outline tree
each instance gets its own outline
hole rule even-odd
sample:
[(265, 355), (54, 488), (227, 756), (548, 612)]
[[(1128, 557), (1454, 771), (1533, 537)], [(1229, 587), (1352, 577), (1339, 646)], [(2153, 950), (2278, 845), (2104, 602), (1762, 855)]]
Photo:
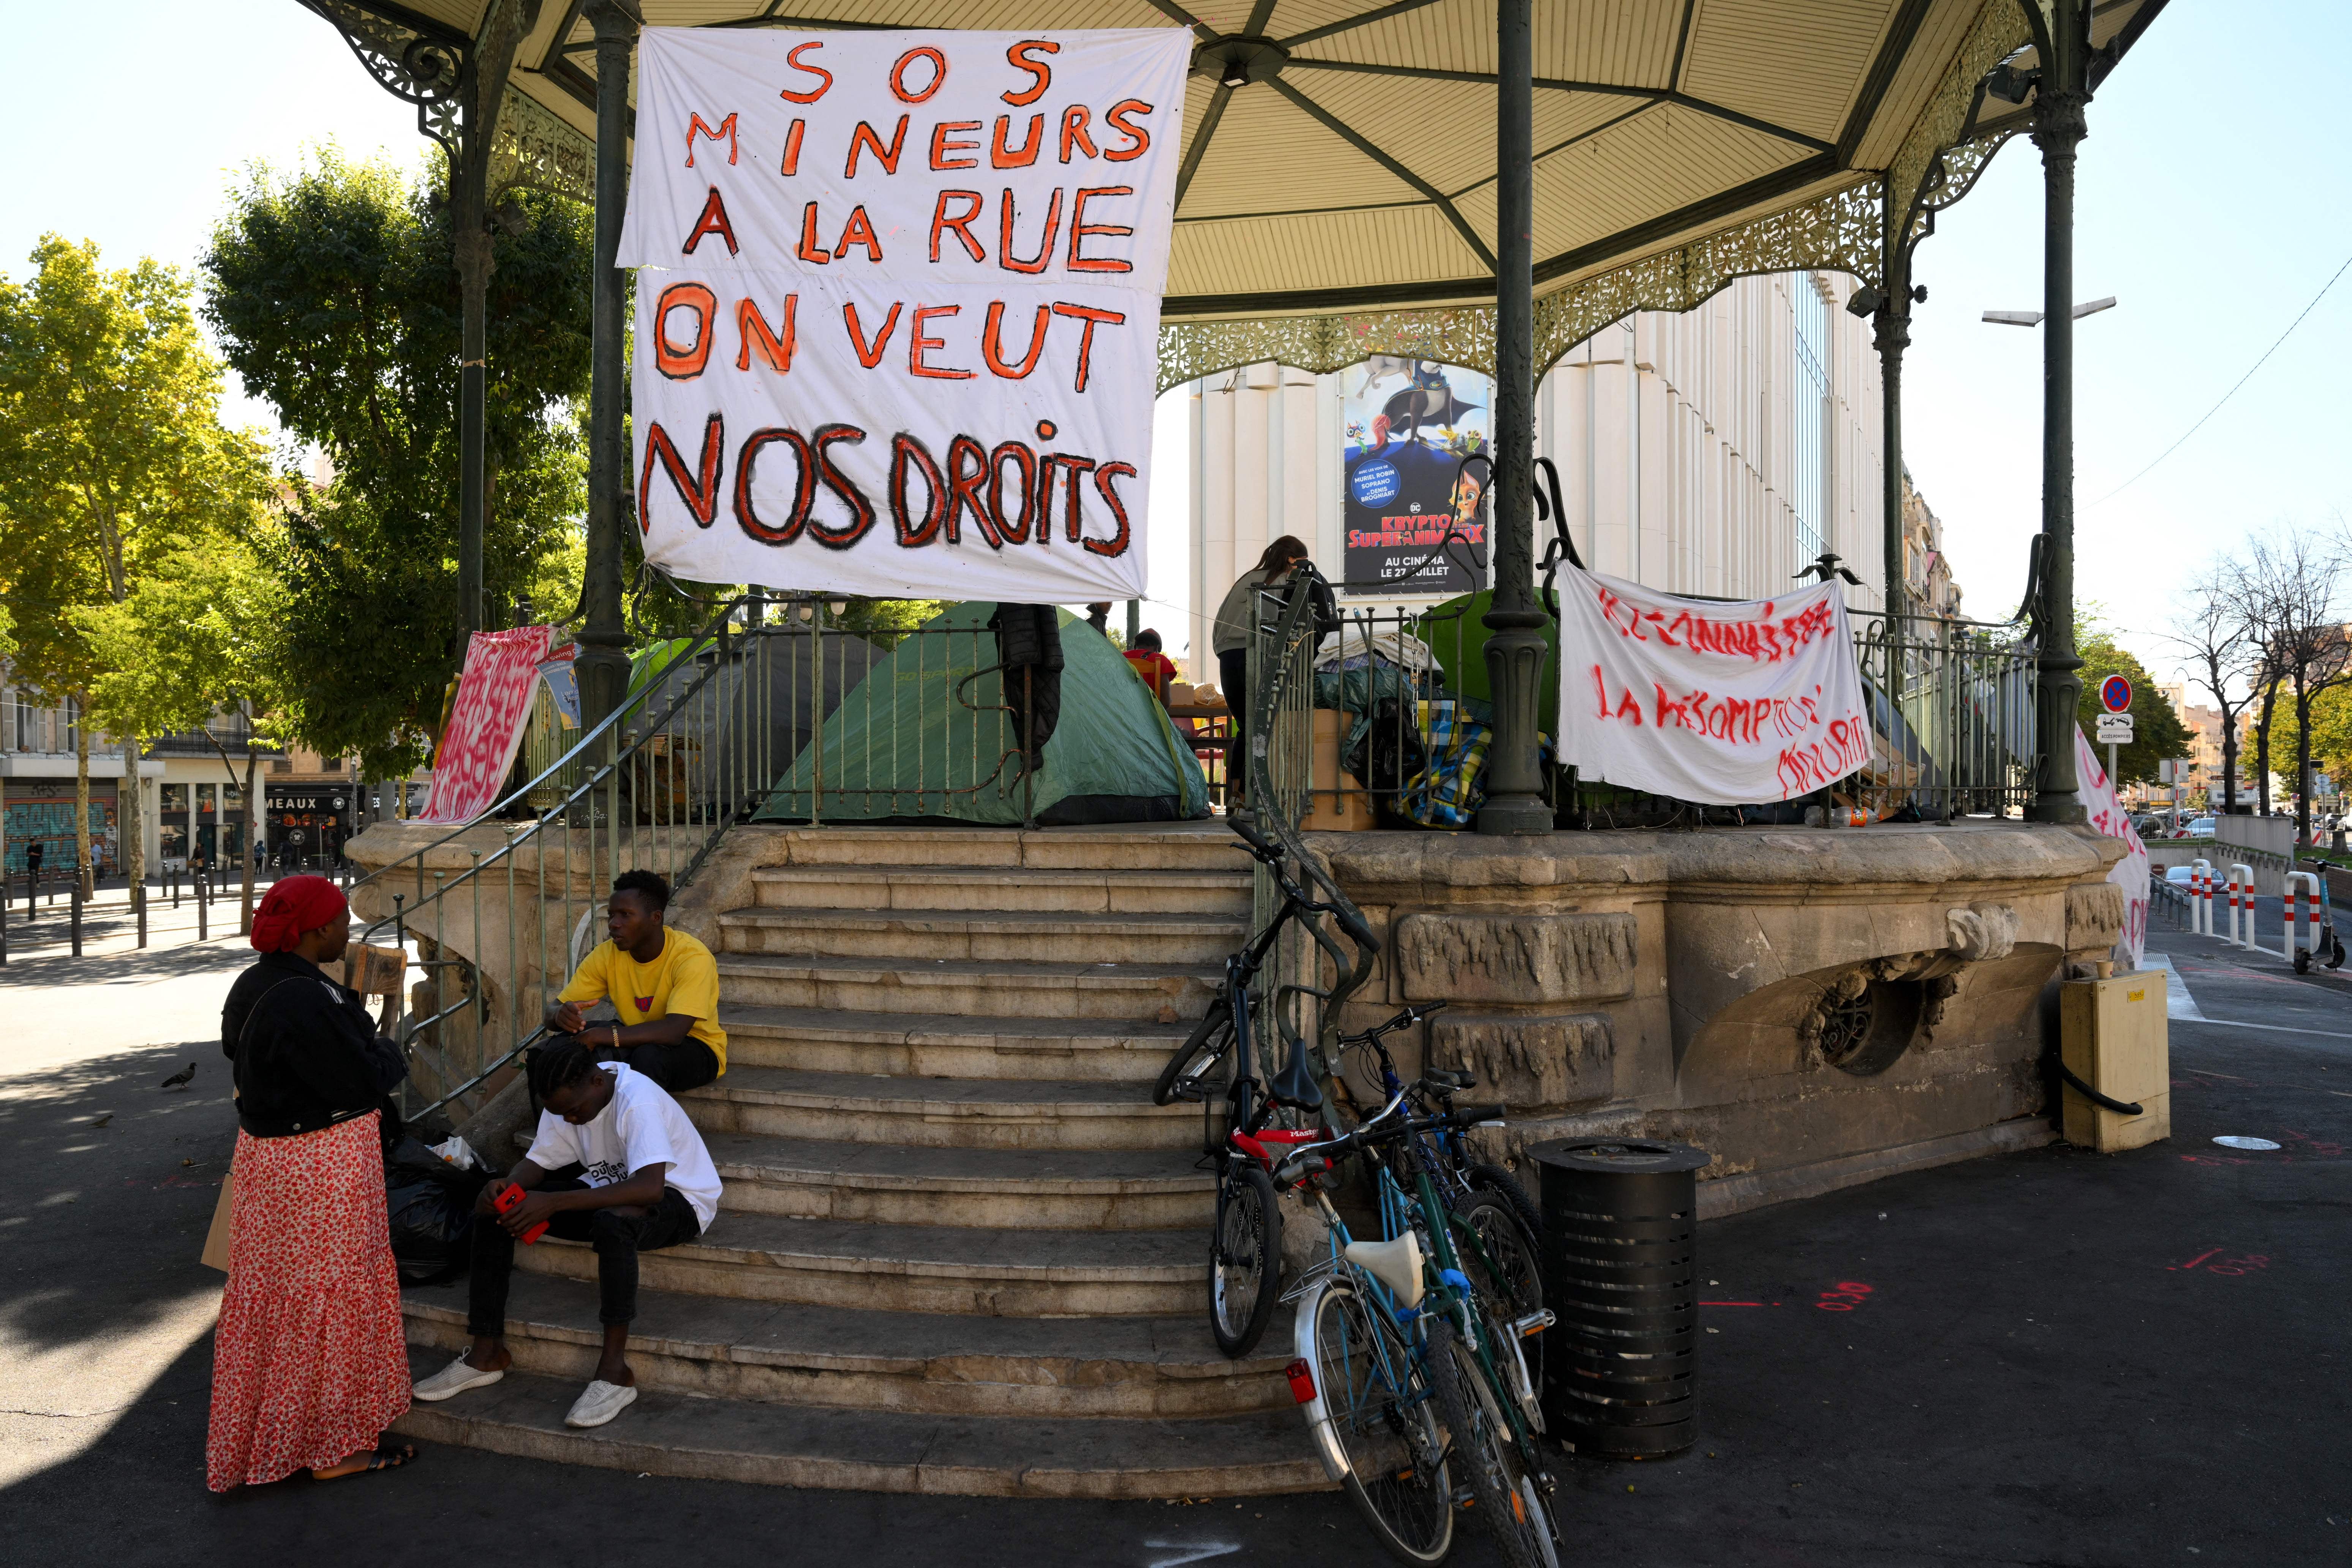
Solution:
[[(2344, 793), (2346, 779), (2352, 779), (2352, 685), (2336, 684), (2315, 696), (2311, 703), (2307, 736), (2311, 766), (2315, 771), (2326, 773), (2336, 784), (2337, 793)], [(2306, 738), (2306, 726), (2296, 723), (2291, 713), (2282, 717), (2279, 741), (2292, 752), (2300, 752)]]
[[(16, 679), (47, 701), (77, 704), (77, 845), (85, 892), (93, 890), (93, 868), (80, 849), (89, 822), (88, 749), (93, 690), (104, 667), (89, 647), (78, 609), (125, 600), (156, 558), (217, 526), (222, 495), (237, 489), (247, 447), (217, 423), (220, 366), (203, 345), (190, 305), (191, 281), (149, 258), (126, 270), (102, 270), (97, 246), (46, 235), (32, 254), (36, 273), (22, 286), (0, 275), (0, 500), (11, 524), (0, 540), (0, 572), (18, 601)], [(138, 783), (139, 731), (109, 725), (124, 755), (120, 824), (134, 905), (143, 900), (143, 837)]]
[(2221, 719), (2222, 812), (2235, 813), (2241, 718), (2252, 701), (2253, 680), (2261, 663), (2261, 650), (2252, 637), (2234, 589), (2235, 568), (2218, 560), (2210, 563), (2188, 591), (2176, 620), (2182, 632), (2168, 640), (2181, 650), (2192, 671), (2191, 683), (2210, 694)]
[[(351, 163), (331, 146), (291, 174), (255, 164), (218, 225), (203, 265), (211, 285), (205, 313), (248, 389), (269, 403), (291, 435), (327, 454), (334, 474), (321, 489), (294, 482), (284, 526), (261, 541), (260, 560), (284, 584), (282, 638), (299, 678), (285, 693), (287, 731), (326, 755), (358, 754), (371, 777), (403, 776), (425, 760), (445, 688), (462, 658), (456, 559), (459, 503), (457, 424), (461, 310), (445, 174), (436, 167), (413, 177), (389, 163)], [(511, 193), (498, 210), (488, 304), (485, 596), (492, 606), (542, 594), (572, 547), (584, 507), (584, 448), (575, 405), (588, 387), (592, 233), (588, 211), (561, 197)], [(569, 604), (534, 606), (551, 619), (569, 613)]]
[[(2267, 814), (2272, 731), (2280, 717), (2288, 720), (2294, 737), (2294, 786), (2298, 843), (2309, 834), (2312, 703), (2322, 694), (2352, 680), (2352, 637), (2346, 634), (2340, 604), (2347, 561), (2340, 542), (2296, 528), (2273, 540), (2255, 540), (2242, 574), (2242, 596), (2263, 653), (2258, 743), (2263, 807)], [(2283, 688), (2290, 700), (2284, 715), (2278, 714), (2275, 701)]]
[(86, 637), (103, 671), (93, 684), (93, 711), (104, 711), (143, 734), (204, 730), (219, 712), (242, 710), (250, 716), (242, 777), (216, 734), (212, 740), (243, 803), (240, 931), (251, 931), (258, 738), (283, 731), (288, 669), (278, 632), (286, 595), (282, 583), (265, 567), (250, 539), (229, 535), (169, 554), (123, 600), (77, 612)]
[(2096, 715), (2105, 710), (2099, 689), (2110, 676), (2122, 675), (2132, 684), (2133, 695), (2129, 710), (2134, 721), (2134, 742), (2117, 749), (2113, 783), (2118, 790), (2127, 782), (2156, 782), (2158, 762), (2188, 757), (2193, 737), (2138, 659), (2115, 641), (2111, 630), (2095, 617), (2096, 605), (2085, 605), (2076, 613), (2075, 645), (2083, 662), (2078, 721), (2086, 732), (2095, 732)]

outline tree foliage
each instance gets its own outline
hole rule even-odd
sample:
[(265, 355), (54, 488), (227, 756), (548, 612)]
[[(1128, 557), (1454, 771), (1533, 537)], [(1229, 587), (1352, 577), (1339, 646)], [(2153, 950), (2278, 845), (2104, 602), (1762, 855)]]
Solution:
[[(280, 634), (293, 674), (282, 693), (284, 720), (306, 743), (328, 755), (356, 753), (376, 776), (404, 773), (424, 760), (444, 691), (462, 656), (457, 584), (459, 497), (457, 407), (462, 310), (445, 179), (437, 163), (414, 176), (388, 163), (352, 163), (330, 148), (291, 173), (254, 165), (216, 228), (204, 265), (211, 287), (205, 314), (248, 390), (268, 401), (289, 433), (327, 454), (333, 474), (322, 489), (293, 482), (284, 524), (257, 541), (259, 561), (284, 584)], [(513, 600), (560, 592), (584, 508), (584, 448), (578, 416), (589, 373), (591, 219), (583, 208), (557, 197), (518, 192), (497, 214), (488, 309), (484, 591), (494, 622)], [(535, 614), (560, 618), (572, 606), (534, 602)]]

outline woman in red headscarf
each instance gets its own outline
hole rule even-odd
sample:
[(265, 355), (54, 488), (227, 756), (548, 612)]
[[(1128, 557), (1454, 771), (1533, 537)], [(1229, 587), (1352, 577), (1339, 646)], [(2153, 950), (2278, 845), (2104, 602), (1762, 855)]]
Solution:
[(250, 941), (264, 955), (235, 982), (223, 1011), (223, 1048), (234, 1064), (238, 1117), (230, 1269), (216, 1331), (207, 1461), (212, 1490), (277, 1480), (305, 1468), (320, 1479), (396, 1467), (415, 1457), (414, 1447), (381, 1444), (383, 1432), (408, 1408), (410, 1385), (395, 1266), (388, 1245), (380, 1109), (404, 1072), (397, 1047), (375, 1033), (359, 994), (329, 978), (320, 966), (341, 960), (350, 939), (346, 900), (327, 878), (297, 875), (276, 882), (255, 912)]

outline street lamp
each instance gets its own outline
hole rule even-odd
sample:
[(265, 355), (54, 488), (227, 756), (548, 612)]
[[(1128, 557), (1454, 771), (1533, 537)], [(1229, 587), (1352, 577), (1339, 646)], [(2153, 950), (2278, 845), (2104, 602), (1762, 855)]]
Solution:
[[(2044, 319), (2042, 311), (1986, 310), (1981, 319), (1987, 323), (2030, 327), (2039, 326)], [(2116, 296), (2107, 297), (2075, 305), (2071, 311), (2072, 318), (2077, 320), (2115, 307), (2117, 302)]]

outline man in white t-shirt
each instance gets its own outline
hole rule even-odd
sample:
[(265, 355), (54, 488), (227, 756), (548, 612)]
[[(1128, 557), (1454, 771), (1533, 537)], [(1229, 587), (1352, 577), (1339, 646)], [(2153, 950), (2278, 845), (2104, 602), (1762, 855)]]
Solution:
[(591, 1428), (607, 1423), (637, 1396), (624, 1354), (629, 1325), (635, 1314), (639, 1253), (693, 1241), (714, 1218), (722, 1189), (702, 1139), (674, 1099), (650, 1079), (618, 1061), (598, 1062), (585, 1044), (568, 1039), (533, 1054), (530, 1068), (532, 1090), (544, 1108), (532, 1147), (509, 1175), (526, 1195), (510, 1212), (499, 1214), (493, 1200), (509, 1184), (491, 1182), (476, 1208), (469, 1286), (471, 1350), (440, 1372), (414, 1384), (414, 1396), (430, 1403), (499, 1381), (512, 1360), (502, 1336), (515, 1240), (544, 1222), (553, 1236), (591, 1242), (598, 1257), (603, 1354), (593, 1379), (566, 1416), (568, 1426)]

